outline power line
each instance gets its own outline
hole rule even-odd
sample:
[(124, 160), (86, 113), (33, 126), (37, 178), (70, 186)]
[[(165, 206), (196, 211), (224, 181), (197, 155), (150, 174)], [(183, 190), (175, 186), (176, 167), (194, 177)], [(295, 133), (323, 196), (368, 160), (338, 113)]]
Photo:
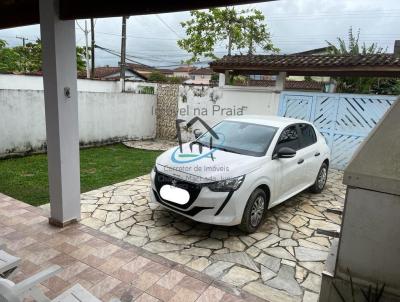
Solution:
[(169, 25), (157, 14), (155, 15), (161, 23), (165, 26), (179, 38), (177, 39), (181, 39), (181, 36)]

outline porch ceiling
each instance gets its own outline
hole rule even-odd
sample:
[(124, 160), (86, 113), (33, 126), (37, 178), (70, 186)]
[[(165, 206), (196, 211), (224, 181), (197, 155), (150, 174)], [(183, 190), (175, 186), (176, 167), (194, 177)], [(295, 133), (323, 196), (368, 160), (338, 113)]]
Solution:
[[(230, 5), (235, 5), (261, 2), (276, 1), (274, 0), (224, 0), (202, 1), (159, 0), (139, 1), (113, 0), (111, 5), (109, 1), (85, 0), (60, 0), (60, 19), (65, 20), (91, 18), (114, 17), (126, 15), (137, 15), (172, 12)], [(0, 2), (0, 29), (5, 28), (30, 25), (39, 23), (39, 0), (8, 0)]]

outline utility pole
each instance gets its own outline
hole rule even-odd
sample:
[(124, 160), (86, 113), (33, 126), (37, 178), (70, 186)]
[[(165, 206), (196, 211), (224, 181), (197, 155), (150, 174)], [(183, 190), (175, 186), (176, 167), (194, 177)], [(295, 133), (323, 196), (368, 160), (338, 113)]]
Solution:
[(88, 36), (89, 32), (87, 28), (87, 20), (85, 20), (85, 26), (84, 30), (85, 38), (85, 50), (86, 68), (86, 74), (87, 78), (90, 78), (90, 72), (89, 61), (88, 44)]
[(95, 33), (94, 24), (94, 20), (95, 19), (91, 18), (91, 74), (90, 76), (93, 80), (94, 76), (95, 60)]
[(125, 90), (125, 79), (126, 59), (126, 21), (128, 17), (124, 16), (122, 18), (122, 26), (121, 45), (121, 53), (120, 72), (120, 76), (122, 87), (122, 92), (126, 91)]
[(26, 42), (25, 41), (29, 39), (25, 37), (16, 36), (16, 38), (22, 40), (23, 44), (23, 48), (24, 47), (26, 46)]

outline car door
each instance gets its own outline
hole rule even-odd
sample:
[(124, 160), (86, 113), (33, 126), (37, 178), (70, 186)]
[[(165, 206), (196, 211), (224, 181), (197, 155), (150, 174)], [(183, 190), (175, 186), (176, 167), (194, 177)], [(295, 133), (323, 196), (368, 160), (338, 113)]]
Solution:
[[(299, 167), (300, 166), (299, 162), (301, 158), (301, 154), (296, 153), (296, 155), (292, 158), (278, 158), (274, 159), (272, 164), (276, 166), (275, 185), (277, 193), (274, 204), (276, 204), (284, 200), (294, 193), (299, 187), (299, 182), (302, 176)], [(300, 139), (297, 124), (292, 125), (288, 126), (282, 131), (274, 149), (273, 154), (276, 154), (280, 148), (284, 147), (288, 147), (293, 149), (297, 151), (300, 149)]]
[(321, 150), (318, 150), (317, 138), (316, 133), (313, 126), (309, 124), (305, 123), (299, 123), (298, 127), (300, 135), (300, 145), (299, 154), (304, 161), (302, 165), (303, 165), (304, 176), (302, 179), (302, 186), (303, 188), (307, 187), (311, 185), (315, 182), (316, 177), (319, 170), (319, 159), (321, 155)]

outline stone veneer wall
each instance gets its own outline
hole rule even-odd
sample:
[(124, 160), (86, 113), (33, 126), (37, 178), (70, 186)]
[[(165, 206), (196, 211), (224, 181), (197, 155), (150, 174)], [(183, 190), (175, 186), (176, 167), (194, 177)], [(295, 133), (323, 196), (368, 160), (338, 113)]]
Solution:
[(159, 84), (157, 88), (157, 98), (156, 121), (156, 137), (159, 139), (165, 139), (170, 140), (175, 139), (177, 135), (176, 128), (176, 122), (178, 111), (178, 99), (179, 85), (169, 84)]

